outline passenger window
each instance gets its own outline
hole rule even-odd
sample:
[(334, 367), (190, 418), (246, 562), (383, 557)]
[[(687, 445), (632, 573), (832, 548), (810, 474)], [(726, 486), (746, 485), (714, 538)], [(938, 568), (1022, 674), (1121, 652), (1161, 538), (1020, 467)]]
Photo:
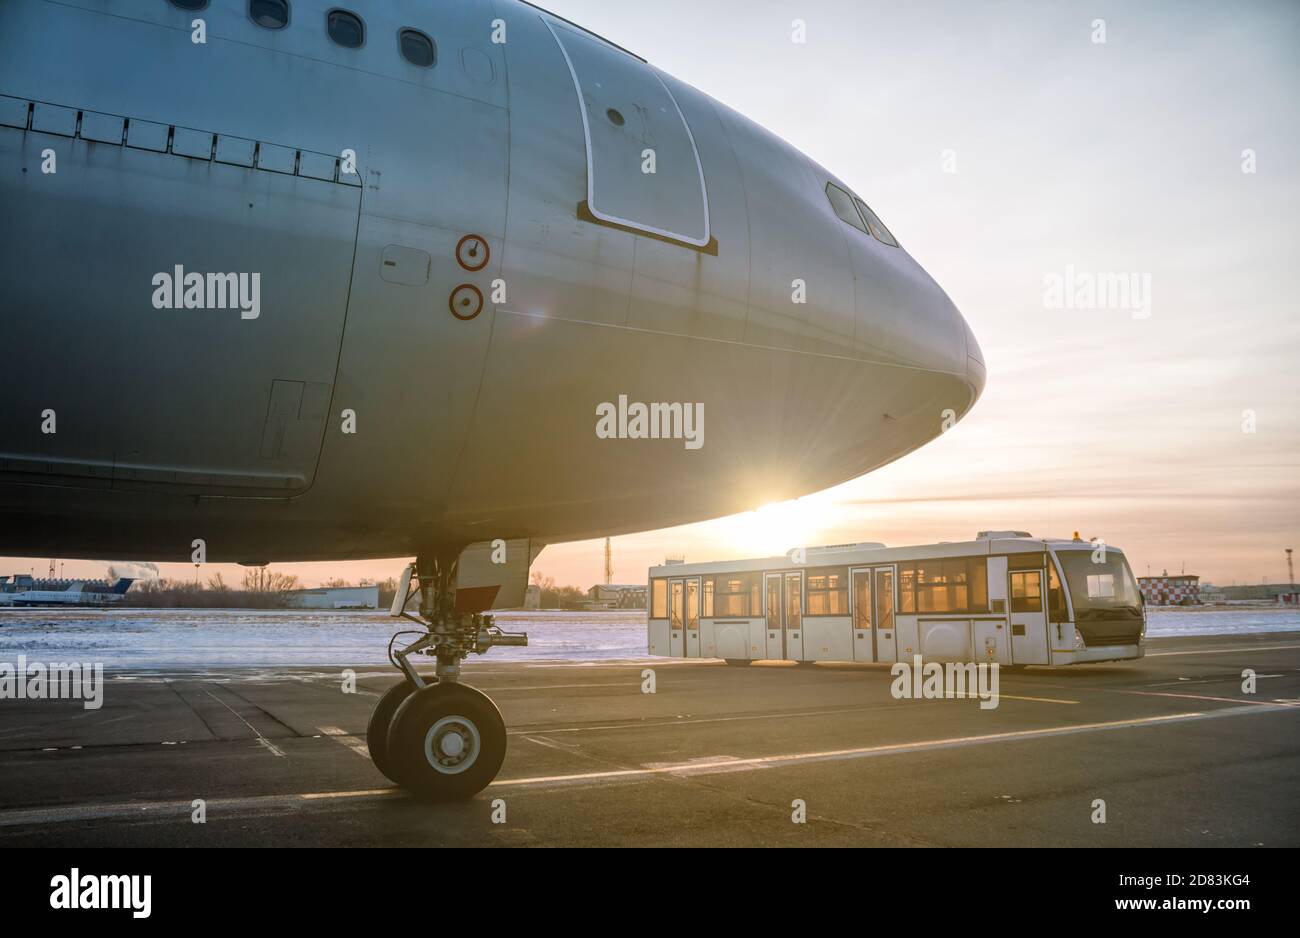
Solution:
[(848, 615), (848, 592), (846, 570), (809, 570), (807, 574), (806, 602), (807, 608), (806, 612), (808, 616), (829, 615)]
[(864, 232), (868, 230), (854, 207), (853, 197), (832, 183), (827, 183), (826, 190), (828, 197), (834, 211), (841, 220)]
[(256, 25), (270, 29), (281, 29), (287, 24), (289, 17), (289, 7), (288, 0), (249, 0), (249, 16)]
[[(753, 587), (757, 575), (741, 573), (737, 574), (720, 575), (716, 579), (715, 592), (713, 606), (716, 617), (747, 617), (751, 615), (750, 599), (756, 595)], [(762, 614), (757, 609), (751, 613), (755, 615)]]
[(364, 27), (359, 17), (349, 12), (341, 10), (333, 10), (327, 14), (327, 31), (330, 38), (338, 44), (347, 48), (359, 48), (364, 42)]
[(1011, 612), (1042, 612), (1041, 579), (1040, 571), (1025, 571), (1010, 573), (1011, 595)]
[(433, 42), (427, 35), (417, 30), (408, 28), (400, 31), (399, 42), (401, 54), (409, 63), (421, 67), (431, 67), (435, 62), (435, 47)]
[(654, 579), (652, 583), (651, 598), (651, 613), (650, 618), (657, 619), (667, 618), (667, 579)]
[(873, 236), (884, 244), (894, 247), (900, 246), (896, 240), (871, 209), (860, 199), (856, 199), (856, 203), (868, 225)]
[(916, 612), (915, 603), (916, 571), (915, 567), (910, 565), (899, 567), (899, 613), (904, 614), (910, 614)]

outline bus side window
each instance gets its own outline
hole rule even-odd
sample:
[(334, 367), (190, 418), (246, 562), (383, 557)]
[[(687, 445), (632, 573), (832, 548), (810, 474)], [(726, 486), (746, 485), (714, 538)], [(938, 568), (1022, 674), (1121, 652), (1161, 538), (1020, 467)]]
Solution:
[(767, 579), (767, 627), (772, 630), (779, 630), (781, 626), (781, 579), (779, 575)]
[(652, 583), (652, 597), (650, 618), (655, 619), (667, 618), (667, 579), (654, 579)]
[(899, 566), (899, 614), (910, 614), (915, 612), (915, 594), (916, 572), (914, 565)]
[(1025, 571), (1010, 573), (1011, 593), (1011, 612), (1042, 612), (1041, 575), (1038, 571)]
[(714, 618), (714, 577), (705, 577), (703, 580), (703, 607), (702, 618)]
[(1068, 615), (1064, 592), (1054, 564), (1049, 559), (1048, 568), (1048, 600), (1049, 620), (1054, 623), (1067, 621)]

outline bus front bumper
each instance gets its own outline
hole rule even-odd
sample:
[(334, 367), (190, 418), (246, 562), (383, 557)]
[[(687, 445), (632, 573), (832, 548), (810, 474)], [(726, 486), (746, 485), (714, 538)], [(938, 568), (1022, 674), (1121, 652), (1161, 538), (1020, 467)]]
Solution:
[(1086, 647), (1081, 649), (1065, 650), (1053, 650), (1051, 656), (1052, 666), (1096, 662), (1137, 659), (1144, 657), (1145, 651), (1143, 643), (1104, 645)]

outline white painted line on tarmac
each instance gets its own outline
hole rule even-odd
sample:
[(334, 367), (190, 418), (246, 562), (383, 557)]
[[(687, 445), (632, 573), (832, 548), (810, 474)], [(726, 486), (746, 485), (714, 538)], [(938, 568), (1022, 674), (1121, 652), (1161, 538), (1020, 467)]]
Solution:
[(343, 744), (363, 758), (370, 759), (370, 755), (366, 741), (335, 726), (321, 726), (316, 728), (324, 735)]
[[(665, 774), (679, 774), (693, 770), (705, 770), (713, 773), (870, 757), (1038, 738), (1042, 738), (1148, 726), (1266, 712), (1246, 707), (1202, 712), (1192, 712), (1106, 722), (1016, 731), (1001, 733), (855, 748), (738, 759), (727, 758), (708, 762), (682, 763), (644, 768), (496, 780), (489, 787), (521, 787), (619, 779), (648, 778)], [(1278, 712), (1294, 709), (1283, 705), (1265, 705)]]
[(1115, 692), (1133, 695), (1178, 698), (1228, 703), (1242, 705), (1281, 707), (1292, 706), (1284, 703), (1280, 704), (1273, 701), (1255, 700), (1250, 700), (1242, 698), (1233, 698), (1216, 696), (1147, 691), (1127, 690), (1116, 690)]
[[(1073, 705), (1081, 701), (1064, 699), (1021, 696), (999, 693), (997, 699), (1005, 699)], [(955, 697), (958, 695), (953, 694), (948, 696)]]

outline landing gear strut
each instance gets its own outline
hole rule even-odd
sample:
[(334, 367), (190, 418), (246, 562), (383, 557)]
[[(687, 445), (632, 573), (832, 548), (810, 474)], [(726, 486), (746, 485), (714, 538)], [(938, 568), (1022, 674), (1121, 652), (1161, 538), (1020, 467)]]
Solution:
[[(405, 677), (382, 697), (371, 717), (367, 732), (368, 747), (376, 767), (393, 782), (432, 801), (470, 798), (493, 781), (505, 757), (506, 735), (503, 719), (491, 698), (459, 681), (461, 661), (470, 653), (481, 654), (498, 645), (526, 646), (526, 634), (502, 632), (487, 614), (457, 610), (455, 586), (455, 557), (420, 558), (403, 572), (391, 612), (420, 625), (420, 630), (394, 635), (417, 634), (417, 639), (394, 651), (390, 642), (390, 659)], [(409, 659), (416, 653), (436, 658), (436, 676), (432, 681), (420, 676)], [(412, 595), (412, 583), (420, 595), (419, 618), (404, 610)]]

